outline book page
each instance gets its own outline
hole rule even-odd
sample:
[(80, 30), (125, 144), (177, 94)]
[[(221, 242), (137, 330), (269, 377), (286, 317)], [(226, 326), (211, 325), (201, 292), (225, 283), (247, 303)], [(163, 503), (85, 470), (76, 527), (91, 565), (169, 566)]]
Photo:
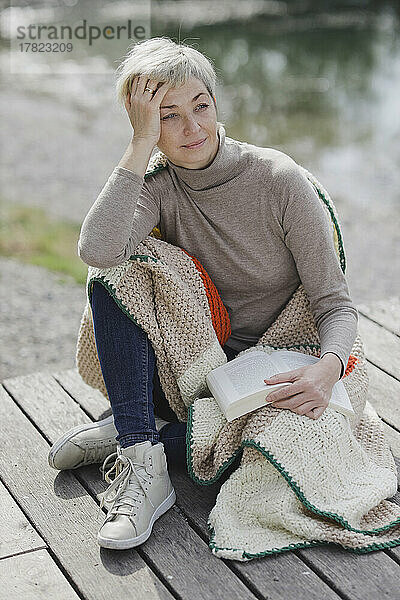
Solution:
[(334, 407), (337, 406), (347, 408), (354, 412), (352, 407), (351, 402), (343, 382), (340, 380), (334, 384), (331, 397), (330, 402)]
[[(261, 351), (255, 351), (239, 357), (235, 365), (236, 358), (223, 365), (223, 369), (238, 397), (247, 396), (260, 391), (272, 388), (274, 386), (265, 384), (264, 379), (276, 374), (291, 371), (300, 367), (318, 362), (320, 358), (298, 352), (282, 350), (268, 354)], [(342, 381), (338, 381), (333, 387), (330, 402), (334, 405), (341, 406), (352, 410), (351, 404), (346, 390)]]
[[(271, 376), (279, 371), (279, 366), (271, 358), (267, 353), (259, 352), (251, 352), (248, 357), (241, 355), (239, 364), (235, 364), (234, 359), (223, 365), (224, 371), (229, 378), (232, 385), (239, 396), (249, 395), (261, 389), (266, 389), (267, 385), (263, 380)], [(284, 370), (288, 370), (286, 367)]]
[(309, 355), (294, 351), (281, 350), (273, 353), (274, 362), (279, 368), (279, 372), (285, 372), (297, 369), (310, 364), (313, 364), (319, 361), (319, 358)]

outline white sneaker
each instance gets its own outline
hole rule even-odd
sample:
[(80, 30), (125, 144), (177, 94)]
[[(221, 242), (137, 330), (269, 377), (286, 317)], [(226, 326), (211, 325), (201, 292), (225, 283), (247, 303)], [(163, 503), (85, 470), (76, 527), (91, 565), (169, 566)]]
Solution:
[[(100, 546), (111, 549), (128, 549), (142, 544), (150, 537), (155, 520), (172, 507), (176, 500), (176, 494), (171, 482), (167, 468), (167, 463), (163, 444), (159, 442), (153, 446), (150, 439), (125, 448), (117, 447), (117, 452), (108, 457), (104, 462), (102, 469), (105, 481), (112, 483), (101, 496), (100, 510), (105, 505), (107, 509), (107, 516), (98, 533), (97, 539)], [(105, 468), (109, 460), (115, 455), (116, 459), (110, 470), (104, 475)], [(115, 477), (112, 481), (108, 475), (115, 469)]]
[[(58, 438), (49, 451), (48, 458), (49, 465), (53, 468), (58, 470), (75, 469), (87, 465), (97, 463), (101, 463), (111, 454), (116, 451), (117, 447), (116, 437), (119, 436), (114, 424), (113, 414), (108, 417), (98, 422), (81, 425), (74, 427)], [(168, 422), (155, 415), (156, 428), (158, 432)]]

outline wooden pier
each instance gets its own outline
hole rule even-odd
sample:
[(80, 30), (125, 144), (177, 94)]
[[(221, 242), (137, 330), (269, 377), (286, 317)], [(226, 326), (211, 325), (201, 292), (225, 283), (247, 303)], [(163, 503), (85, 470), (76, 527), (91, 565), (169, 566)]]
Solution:
[[(400, 598), (400, 547), (359, 555), (353, 554), (333, 545), (293, 551), (244, 563), (218, 559), (209, 550), (206, 523), (223, 480), (211, 486), (198, 486), (184, 470), (169, 470), (177, 495), (177, 503), (155, 523), (152, 536), (135, 550), (113, 551), (98, 547), (96, 536), (105, 515), (100, 511), (97, 495), (107, 487), (100, 474), (98, 465), (62, 472), (51, 469), (47, 462), (49, 448), (59, 435), (75, 425), (100, 419), (110, 414), (109, 404), (100, 392), (84, 384), (76, 369), (59, 372), (40, 372), (7, 379), (0, 385), (0, 420), (2, 427), (0, 446), (0, 525), (0, 591), (3, 599), (90, 600), (131, 599), (236, 600), (368, 600)], [(358, 306), (360, 317), (359, 329), (365, 346), (371, 383), (369, 399), (384, 422), (387, 438), (400, 469), (400, 300)], [(400, 504), (400, 492), (391, 501)]]

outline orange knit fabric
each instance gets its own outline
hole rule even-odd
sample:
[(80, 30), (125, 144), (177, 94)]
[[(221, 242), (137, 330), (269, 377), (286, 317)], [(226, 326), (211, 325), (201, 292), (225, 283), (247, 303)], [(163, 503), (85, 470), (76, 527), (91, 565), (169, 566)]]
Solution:
[[(198, 259), (194, 256), (190, 254), (183, 248), (181, 248), (192, 260), (201, 276), (206, 293), (211, 314), (213, 326), (219, 342), (223, 346), (227, 341), (231, 334), (231, 327), (228, 313), (224, 305), (216, 288), (207, 272)], [(353, 371), (358, 360), (354, 355), (350, 355), (345, 372), (342, 378), (347, 376)], [(155, 237), (162, 239), (161, 231), (155, 227), (151, 233)]]
[(225, 344), (231, 335), (231, 328), (229, 316), (217, 290), (207, 272), (197, 258), (189, 254), (185, 249), (181, 248), (192, 260), (198, 271), (202, 279), (204, 287), (207, 297), (212, 319), (212, 323), (219, 342), (222, 347)]
[(350, 354), (349, 358), (345, 372), (343, 376), (344, 377), (351, 373), (355, 367), (355, 366), (358, 361), (358, 360), (355, 356)]

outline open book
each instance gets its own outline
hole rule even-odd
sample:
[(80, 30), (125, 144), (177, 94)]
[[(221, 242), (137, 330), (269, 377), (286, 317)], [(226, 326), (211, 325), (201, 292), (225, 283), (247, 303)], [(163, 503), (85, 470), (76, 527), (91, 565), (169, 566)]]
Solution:
[[(211, 371), (206, 377), (208, 388), (218, 403), (225, 417), (229, 422), (247, 413), (255, 410), (267, 404), (266, 396), (273, 391), (287, 385), (292, 385), (291, 382), (268, 384), (263, 380), (275, 374), (286, 372), (311, 364), (318, 362), (319, 358), (294, 351), (280, 350), (269, 354), (262, 351), (252, 351), (242, 355)], [(355, 415), (343, 382), (339, 380), (333, 387), (330, 401), (328, 406), (348, 416)]]

